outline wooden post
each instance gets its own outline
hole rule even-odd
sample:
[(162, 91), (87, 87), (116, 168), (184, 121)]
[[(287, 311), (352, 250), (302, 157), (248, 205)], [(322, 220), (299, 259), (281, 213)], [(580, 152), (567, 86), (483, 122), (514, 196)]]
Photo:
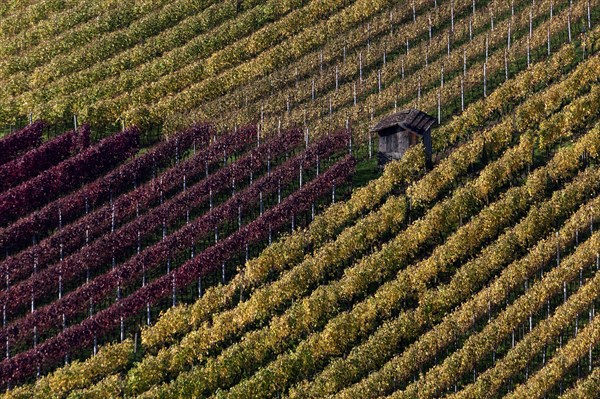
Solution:
[(439, 89), (438, 92), (437, 104), (438, 106), (438, 125), (441, 124), (441, 89)]
[(470, 17), (469, 22), (469, 41), (472, 41), (472, 36), (473, 32), (472, 25), (473, 19), (474, 18)]
[(571, 8), (569, 8), (568, 15), (567, 14), (568, 30), (568, 40), (570, 44), (572, 40), (571, 27)]
[(464, 111), (464, 79), (465, 78), (461, 77), (461, 111), (465, 112)]
[(551, 53), (551, 47), (550, 32), (550, 28), (548, 25), (547, 32), (547, 51), (549, 57)]
[(173, 275), (172, 278), (172, 307), (175, 307), (176, 305), (176, 284), (175, 275)]
[(259, 204), (260, 210), (259, 210), (261, 217), (263, 213), (263, 197), (262, 192), (263, 191), (259, 192)]
[[(63, 252), (63, 245), (62, 242), (59, 246), (60, 250), (60, 257), (58, 283), (58, 299), (60, 300), (62, 297), (62, 272)], [(64, 318), (64, 313), (63, 316)]]
[(428, 17), (428, 24), (429, 38), (429, 42), (431, 42), (432, 38), (432, 24), (431, 15), (429, 12)]
[(508, 79), (508, 61), (507, 52), (505, 49), (504, 56), (505, 74), (505, 81), (509, 80)]
[(402, 58), (401, 61), (401, 79), (404, 80), (405, 74), (404, 62), (404, 58)]
[(123, 317), (120, 317), (120, 341), (122, 342), (124, 339), (124, 321)]
[[(557, 231), (555, 234), (557, 243), (556, 252), (556, 263), (557, 267), (560, 266), (560, 248), (558, 240), (559, 235)], [(565, 285), (565, 289), (566, 291), (566, 287)], [(565, 294), (566, 296), (566, 293)]]
[(359, 52), (359, 82), (362, 83), (362, 52)]
[(484, 97), (487, 97), (487, 84), (486, 79), (487, 81), (486, 70), (487, 66), (486, 68), (487, 63), (484, 63), (483, 68), (483, 81)]
[(589, 357), (588, 372), (591, 372), (592, 370), (593, 358), (592, 349), (592, 345), (590, 345), (589, 348)]
[(451, 31), (454, 32), (454, 0), (451, 0)]
[(309, 142), (309, 128), (307, 125), (305, 132), (305, 147), (308, 148)]
[[(10, 357), (10, 347), (9, 338), (7, 334), (6, 341), (6, 359), (9, 359)], [(6, 305), (3, 305), (3, 327), (7, 326), (6, 325)]]
[(421, 77), (419, 74), (418, 83), (418, 94), (417, 98), (418, 102), (418, 107), (420, 103), (421, 93)]
[(349, 128), (349, 119), (347, 116), (345, 123), (345, 128), (347, 132), (348, 130), (349, 135), (349, 139), (348, 144), (349, 154), (352, 155), (352, 132)]
[[(249, 184), (252, 184), (253, 180), (253, 172), (251, 169), (249, 179)], [(250, 161), (253, 162), (253, 155), (251, 152), (250, 157)]]
[(530, 9), (529, 18), (529, 36), (530, 40), (532, 38), (533, 22), (533, 8)]
[(323, 50), (321, 48), (319, 55), (320, 67), (320, 71), (322, 74), (323, 70)]
[(486, 34), (485, 41), (485, 61), (487, 64), (489, 52), (489, 36), (490, 35)]

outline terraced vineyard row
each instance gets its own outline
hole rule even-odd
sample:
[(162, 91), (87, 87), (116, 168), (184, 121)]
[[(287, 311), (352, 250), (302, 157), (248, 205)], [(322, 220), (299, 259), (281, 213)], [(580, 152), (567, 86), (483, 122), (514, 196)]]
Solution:
[[(302, 347), (302, 343), (298, 347), (298, 351), (293, 354), (281, 356), (275, 362), (274, 368), (269, 367), (258, 372), (252, 379), (244, 381), (239, 385), (235, 386), (229, 393), (229, 396), (245, 397), (251, 392), (255, 392), (262, 387), (264, 389), (271, 389), (264, 394), (271, 395), (275, 395), (278, 389), (284, 389), (287, 383), (284, 375), (286, 375), (284, 370), (288, 370), (289, 376), (296, 378), (299, 374), (304, 376), (307, 375), (305, 370), (297, 367), (304, 366), (310, 363), (309, 358), (313, 362), (317, 362), (315, 355), (321, 356), (331, 348), (335, 355), (337, 347), (336, 346), (352, 344), (353, 340), (344, 333), (348, 331), (352, 334), (356, 334), (356, 330), (360, 333), (367, 335), (369, 334), (368, 327), (379, 317), (385, 317), (393, 312), (392, 310), (381, 310), (376, 313), (377, 305), (373, 304), (369, 305), (365, 304), (363, 309), (360, 305), (355, 305), (350, 313), (347, 317), (343, 317), (344, 321), (339, 321), (332, 318), (332, 328), (324, 327), (322, 341), (316, 340), (308, 345), (314, 345), (316, 353), (306, 353), (307, 349)], [(397, 296), (401, 293), (406, 294), (408, 287), (415, 287), (408, 284), (406, 287), (398, 287), (397, 291), (386, 287), (382, 288), (383, 292), (389, 292), (388, 296), (396, 291), (394, 297), (388, 297), (381, 292), (374, 296), (375, 303), (381, 302), (383, 306), (390, 306), (390, 304), (401, 304), (403, 299), (410, 299)], [(185, 390), (194, 385), (193, 381), (198, 381), (202, 375), (202, 370), (199, 370), (186, 380), (182, 380), (180, 385), (176, 383), (175, 390), (179, 387), (186, 387), (174, 392), (181, 393), (200, 393), (197, 391), (189, 391)], [(405, 251), (400, 244), (393, 252), (386, 252), (387, 247), (382, 251), (388, 255), (383, 258), (395, 255), (395, 264), (402, 264), (403, 257), (400, 255)], [(369, 281), (363, 281), (360, 285), (342, 282), (346, 277), (339, 282), (344, 286), (359, 287), (359, 292), (365, 290), (368, 286)], [(399, 235), (397, 239), (397, 243), (403, 243), (405, 247), (407, 242), (411, 243), (416, 240), (410, 236), (405, 236)], [(312, 317), (319, 317), (311, 315), (311, 317), (307, 317), (306, 323), (313, 328), (319, 328)], [(369, 315), (367, 319), (363, 319), (349, 315), (355, 313)], [(460, 245), (453, 246), (453, 248), (468, 249), (465, 245), (463, 240), (459, 241)], [(320, 301), (321, 308), (326, 303), (330, 303), (335, 296), (326, 296), (330, 301)], [(469, 235), (467, 234), (463, 237), (476, 237), (479, 239), (485, 239), (485, 235)], [(414, 231), (424, 232), (424, 226), (415, 223), (414, 227), (420, 227)], [(247, 335), (243, 341), (243, 345), (249, 345), (250, 335)], [(444, 225), (440, 221), (436, 223), (427, 223), (439, 228)], [(255, 348), (251, 355), (255, 358), (261, 358)], [(420, 278), (415, 279), (421, 284), (426, 284), (427, 280)], [(446, 252), (444, 246), (440, 246), (435, 249)], [(300, 323), (296, 319), (295, 325), (304, 324), (304, 319), (299, 319), (303, 321)], [(269, 376), (276, 376), (280, 379), (274, 379), (268, 380)], [(381, 266), (383, 264), (379, 263), (379, 267), (378, 273), (382, 273)], [(367, 276), (364, 271), (361, 275), (363, 279)], [(509, 205), (507, 207), (509, 211), (515, 211)], [(519, 193), (516, 197), (521, 198), (523, 193)], [(206, 367), (208, 369), (212, 368), (209, 362)], [(223, 370), (218, 374), (223, 378)], [(357, 396), (365, 397), (364, 392)], [(448, 242), (452, 244), (452, 235)], [(210, 384), (206, 383), (204, 385), (210, 388)], [(506, 223), (506, 219), (498, 218)], [(413, 320), (413, 327), (417, 321)], [(494, 216), (497, 216), (497, 207)], [(276, 366), (280, 364), (281, 370)], [(241, 359), (246, 356), (238, 356)], [(515, 204), (513, 199), (511, 205)], [(493, 175), (497, 180), (497, 175)], [(427, 216), (423, 221), (427, 221)], [(336, 306), (334, 302), (331, 306)], [(410, 328), (408, 324), (405, 328)], [(265, 342), (265, 338), (260, 342)], [(379, 312), (385, 312), (380, 315)], [(414, 366), (414, 357), (412, 360)], [(231, 361), (226, 363), (230, 365)], [(178, 380), (181, 380), (181, 374)], [(410, 227), (407, 232), (411, 231)], [(309, 308), (315, 307), (305, 306)], [(298, 365), (294, 364), (298, 361)], [(260, 373), (264, 370), (264, 374)]]
[[(281, 118), (285, 127), (297, 122), (307, 123), (315, 133), (325, 131), (321, 124), (329, 108), (338, 111), (326, 128), (342, 124), (346, 118), (357, 121), (381, 112), (372, 100), (362, 101), (365, 96), (385, 102), (388, 109), (395, 101), (397, 106), (417, 93), (420, 79), (423, 91), (440, 81), (440, 70), (450, 78), (463, 63), (478, 59), (484, 48), (507, 47), (506, 61), (503, 53), (487, 62), (490, 77), (507, 62), (512, 71), (517, 54), (524, 54), (526, 43), (517, 39), (529, 30), (531, 52), (543, 49), (547, 38), (546, 29), (535, 29), (541, 33), (533, 37), (531, 29), (550, 17), (551, 1), (535, 2), (533, 7), (527, 7), (528, 2), (480, 4), (471, 7), (473, 1), (455, 1), (440, 5), (428, 13), (428, 0), (412, 2), (413, 7), (391, 7), (385, 2), (369, 5), (358, 2), (268, 51), (261, 52), (269, 42), (267, 36), (278, 39), (290, 29), (299, 29), (298, 18), (310, 21), (311, 10), (319, 10), (319, 3), (310, 4), (286, 16), (294, 4), (263, 6), (242, 2), (249, 11), (231, 10), (230, 2), (215, 6), (227, 8), (225, 19), (213, 22), (222, 33), (210, 31), (211, 37), (239, 38), (245, 34), (230, 29), (257, 29), (266, 24), (265, 28), (236, 44), (224, 48), (223, 58), (243, 60), (238, 50), (255, 48), (251, 43), (257, 42), (256, 58), (239, 66), (218, 60), (216, 49), (205, 49), (217, 66), (214, 73), (206, 62), (185, 65), (198, 56), (198, 44), (207, 42), (200, 36), (186, 41), (198, 28), (194, 13), (216, 15), (211, 5), (172, 4), (156, 11), (165, 14), (165, 21), (176, 23), (174, 32), (161, 26), (160, 19), (150, 13), (145, 19), (159, 35), (151, 36), (166, 42), (160, 51), (149, 48), (155, 41), (132, 47), (101, 63), (93, 61), (112, 56), (103, 50), (83, 47), (79, 51), (94, 69), (73, 80), (71, 72), (53, 64), (59, 57), (36, 70), (34, 80), (24, 71), (19, 79), (11, 74), (1, 99), (12, 102), (1, 104), (6, 116), (38, 114), (59, 116), (66, 112), (75, 112), (83, 117), (129, 121), (178, 119), (182, 110), (190, 110), (201, 104), (201, 112), (215, 117), (226, 104), (235, 111), (222, 120), (225, 125), (242, 124), (254, 120), (259, 110), (247, 104), (257, 104), (270, 119), (270, 130)], [(566, 8), (557, 3), (552, 20), (551, 39), (565, 31), (568, 26), (574, 36), (589, 17), (587, 10), (595, 5), (585, 1)], [(342, 28), (353, 40), (324, 42), (327, 30), (335, 28), (338, 33)], [(89, 43), (115, 52), (128, 41), (115, 34), (116, 47), (107, 41)], [(483, 80), (480, 64), (478, 73), (463, 78), (466, 91)], [(239, 86), (269, 73), (276, 73), (281, 79), (263, 79), (239, 90)], [(84, 63), (73, 60), (73, 52), (69, 51), (64, 65), (84, 67)], [(118, 81), (106, 74), (121, 71), (124, 67), (133, 69), (119, 75)], [(138, 35), (150, 35), (132, 26), (126, 30)], [(401, 68), (410, 79), (400, 82), (397, 77)], [(20, 92), (27, 108), (16, 109)], [(249, 15), (245, 23), (246, 13), (270, 13), (263, 18)], [(425, 70), (416, 74), (411, 73), (425, 61)], [(219, 99), (213, 106), (204, 103), (215, 96)], [(165, 102), (166, 94), (184, 91)], [(177, 25), (178, 19), (187, 12), (190, 16)], [(168, 54), (172, 45), (184, 45), (185, 52), (176, 47)], [(382, 87), (384, 94), (372, 93), (373, 88)], [(47, 81), (55, 75), (63, 77), (54, 83)], [(432, 110), (436, 108), (437, 94), (433, 93)], [(299, 57), (299, 62), (290, 67), (285, 64)], [(306, 43), (293, 53), (294, 43)], [(455, 80), (453, 90), (460, 90), (460, 80)], [(440, 95), (444, 104), (448, 96), (443, 89)], [(305, 104), (316, 94), (316, 104)], [(447, 49), (450, 56), (446, 61), (441, 56)], [(148, 67), (149, 75), (136, 66)], [(362, 107), (347, 106), (358, 101)], [(368, 34), (362, 32), (367, 21)], [(298, 83), (298, 76), (307, 77)], [(29, 88), (27, 80), (35, 85)], [(329, 7), (327, 13), (335, 11)]]
[[(414, 0), (398, 3), (386, 0), (232, 1), (132, 1), (123, 6), (111, 0), (19, 0), (0, 6), (0, 119), (11, 125), (30, 124), (0, 139), (0, 303), (2, 307), (0, 382), (5, 398), (190, 397), (231, 398), (597, 397), (600, 338), (596, 313), (600, 289), (600, 169), (599, 0), (552, 1)], [(370, 128), (384, 115), (408, 108), (423, 110), (438, 122), (428, 137), (377, 171), (377, 136)], [(75, 129), (54, 137), (38, 118), (54, 122), (73, 118)], [(166, 139), (140, 151), (140, 135), (157, 129)], [(114, 123), (122, 128), (105, 139), (95, 126), (114, 130)]]
[[(593, 129), (576, 141), (576, 147), (560, 149), (547, 166), (537, 167), (534, 159), (534, 170), (524, 186), (511, 188), (496, 202), (484, 208), (476, 218), (452, 233), (460, 220), (479, 213), (482, 207), (473, 200), (479, 196), (479, 201), (493, 202), (498, 190), (502, 190), (519, 173), (530, 168), (532, 149), (555, 145), (593, 123), (597, 114), (598, 95), (594, 85), (598, 75), (588, 72), (597, 69), (597, 57), (593, 57), (578, 67), (564, 79), (514, 109), (521, 128), (518, 144), (500, 155), (515, 139), (504, 134), (506, 127), (500, 124), (483, 133), (477, 133), (474, 138), (486, 137), (486, 148), (498, 158), (483, 169), (476, 181), (456, 190), (451, 199), (435, 206), (425, 214), (425, 218), (412, 223), (405, 232), (401, 231), (406, 222), (402, 216), (408, 210), (414, 218), (419, 208), (425, 210), (436, 197), (431, 189), (437, 184), (442, 193), (449, 188), (434, 177), (444, 170), (454, 170), (458, 177), (467, 171), (466, 165), (481, 163), (481, 158), (465, 162), (464, 156), (477, 148), (480, 155), (482, 147), (466, 143), (459, 147), (444, 161), (417, 184), (406, 190), (411, 199), (411, 210), (406, 209), (407, 199), (391, 197), (377, 214), (373, 214), (373, 222), (368, 218), (341, 234), (332, 246), (327, 244), (315, 254), (314, 260), (306, 259), (291, 270), (292, 274), (284, 273), (270, 285), (244, 293), (250, 297), (231, 310), (211, 319), (211, 328), (203, 322), (211, 313), (205, 311), (199, 315), (190, 331), (190, 323), (181, 321), (194, 317), (193, 308), (199, 313), (208, 302), (204, 297), (197, 305), (171, 311), (155, 326), (143, 334), (147, 338), (152, 330), (160, 332), (150, 340), (161, 346), (170, 341), (171, 346), (147, 357), (127, 374), (127, 379), (121, 382), (113, 377), (107, 377), (100, 384), (110, 381), (128, 394), (141, 393), (167, 376), (179, 375), (175, 382), (156, 390), (151, 390), (145, 395), (166, 394), (205, 394), (219, 387), (233, 386), (229, 394), (245, 397), (251, 392), (261, 392), (261, 396), (275, 395), (288, 389), (296, 382), (316, 372), (336, 357), (348, 352), (354, 345), (359, 344), (350, 354), (354, 359), (351, 364), (362, 373), (353, 377), (354, 381), (370, 369), (357, 366), (357, 361), (364, 359), (359, 353), (379, 352), (372, 345), (385, 343), (388, 350), (397, 347), (380, 338), (391, 332), (409, 334), (398, 336), (394, 339), (409, 339), (417, 334), (416, 326), (437, 323), (445, 308), (432, 308), (433, 303), (446, 304), (449, 299), (459, 301), (503, 268), (513, 256), (522, 253), (511, 240), (526, 233), (518, 245), (522, 248), (528, 247), (544, 236), (553, 223), (569, 215), (589, 195), (596, 192), (597, 176), (590, 171), (566, 186), (563, 193), (533, 207), (527, 219), (515, 227), (514, 233), (505, 233), (494, 246), (478, 258), (455, 269), (466, 257), (477, 253), (482, 244), (491, 240), (508, 224), (514, 223), (522, 212), (548, 195), (549, 188), (555, 187), (553, 182), (568, 181), (579, 168), (582, 155), (588, 158), (597, 153), (598, 129)], [(399, 236), (382, 248), (382, 252), (371, 255), (347, 271), (341, 276), (333, 270), (314, 274), (321, 256), (333, 265), (364, 253), (364, 249), (353, 245), (351, 251), (339, 258), (344, 252), (344, 242), (357, 234), (367, 234), (361, 243), (366, 248), (384, 237), (401, 232)], [(269, 359), (255, 351), (260, 347), (268, 348), (269, 356), (285, 349), (284, 343), (299, 342), (296, 351), (281, 356), (251, 378), (235, 386), (235, 373), (228, 377), (220, 371), (219, 364), (228, 364), (228, 370), (241, 370), (230, 363), (250, 357)], [(419, 244), (436, 236), (421, 236), (428, 226), (437, 226), (428, 234), (438, 233), (443, 225), (441, 232), (449, 237), (445, 244), (437, 247), (431, 257), (402, 271), (396, 268), (408, 262), (420, 253)], [(345, 376), (337, 389), (342, 388), (353, 380), (346, 379), (352, 374), (348, 368), (339, 369), (345, 363), (333, 362), (338, 370), (334, 373), (328, 366), (323, 372), (328, 377), (321, 377), (330, 389), (335, 376)], [(384, 284), (375, 296), (364, 297), (366, 287), (380, 284), (392, 277), (395, 272), (382, 274), (381, 263), (388, 264), (399, 274), (396, 279)], [(380, 324), (395, 313), (389, 306), (411, 303), (416, 299), (426, 303), (412, 310), (408, 308), (393, 321)], [(465, 278), (472, 275), (471, 269), (482, 273), (482, 265), (487, 265), (489, 271), (483, 273), (471, 291), (465, 291)], [(281, 306), (272, 300), (284, 292), (293, 295), (298, 302), (287, 311), (280, 307), (285, 303), (289, 304), (291, 298), (281, 297)], [(214, 351), (221, 342), (230, 342), (245, 335), (242, 346), (237, 344), (221, 353)], [(448, 289), (429, 294), (429, 287), (434, 281), (449, 280)], [(352, 311), (336, 316), (335, 308), (360, 300), (365, 299), (364, 304), (355, 304)], [(322, 395), (310, 384), (290, 391), (292, 395), (312, 392), (316, 396)], [(482, 105), (476, 104), (446, 130), (469, 121), (468, 116)], [(332, 279), (332, 285), (324, 286), (309, 294), (317, 286), (305, 279)], [(236, 327), (229, 322), (252, 315), (260, 315), (259, 319), (251, 319)], [(375, 280), (365, 280), (367, 264), (372, 264)], [(570, 62), (560, 52), (548, 62)], [(394, 227), (382, 222), (393, 215), (400, 225)], [(294, 320), (293, 335), (279, 335), (291, 327), (286, 320)], [(519, 79), (524, 81), (531, 75), (524, 73), (510, 83), (517, 86)], [(491, 97), (481, 102), (493, 107), (488, 111), (492, 116), (494, 107)], [(120, 344), (124, 352), (132, 350), (131, 342)], [(353, 387), (347, 392), (370, 396), (367, 391), (358, 391)], [(390, 386), (390, 381), (377, 380), (377, 387)], [(310, 331), (324, 329), (314, 335), (307, 335), (299, 326)], [(541, 110), (533, 105), (538, 103), (554, 104)], [(565, 115), (578, 115), (577, 125), (569, 125), (574, 121)], [(538, 128), (534, 122), (552, 116)], [(360, 343), (374, 333), (374, 338), (366, 341), (364, 350)], [(353, 278), (349, 270), (364, 270)], [(498, 259), (502, 263), (489, 265), (489, 259)], [(414, 353), (428, 353), (419, 345)], [(408, 373), (414, 366), (402, 368), (403, 373)], [(167, 365), (162, 378), (157, 372)], [(299, 281), (310, 284), (302, 288), (297, 285)], [(390, 358), (388, 354), (379, 360), (380, 364)], [(294, 274), (294, 270), (303, 271), (304, 277)], [(401, 249), (409, 242), (414, 249)], [(379, 373), (372, 373), (368, 381), (373, 380)], [(181, 341), (175, 337), (188, 333)], [(412, 363), (415, 359), (413, 355), (406, 355)], [(180, 325), (179, 329), (171, 330), (173, 324)], [(541, 218), (549, 212), (553, 212), (551, 217)], [(570, 196), (570, 202), (564, 203), (565, 196)], [(279, 380), (264, 378), (277, 375)], [(567, 87), (576, 87), (573, 91), (563, 90)], [(458, 168), (448, 168), (454, 161)], [(427, 181), (431, 188), (421, 188)], [(427, 322), (416, 322), (423, 316)], [(264, 347), (270, 341), (276, 346)], [(499, 147), (492, 149), (496, 139)], [(561, 110), (564, 103), (573, 102)], [(242, 290), (240, 280), (236, 290)], [(444, 334), (450, 341), (453, 335)], [(456, 276), (452, 277), (452, 270), (456, 270)], [(448, 176), (446, 181), (451, 182), (453, 178)], [(197, 392), (193, 387), (203, 387)], [(122, 360), (117, 367), (124, 367)], [(205, 383), (196, 386), (198, 380)], [(353, 326), (362, 326), (357, 331)], [(206, 353), (198, 359), (199, 353)], [(255, 360), (254, 367), (260, 366)], [(562, 132), (557, 135), (549, 132)], [(334, 281), (341, 277), (340, 283)], [(419, 241), (413, 240), (420, 235)], [(546, 176), (555, 176), (548, 180)], [(343, 287), (348, 287), (336, 294)]]
[[(121, 336), (124, 332), (123, 320), (145, 308), (150, 322), (150, 307), (163, 297), (172, 295), (162, 285), (172, 286), (174, 302), (176, 289), (186, 287), (250, 245), (258, 245), (289, 222), (290, 218), (310, 208), (321, 196), (345, 182), (355, 163), (350, 157), (324, 171), (332, 156), (348, 148), (348, 135), (344, 130), (316, 142), (294, 157), (282, 162), (302, 141), (301, 132), (292, 130), (267, 140), (227, 166), (228, 157), (257, 141), (256, 131), (250, 128), (224, 135), (203, 149), (196, 150), (196, 146), (212, 137), (210, 124), (185, 131), (138, 158), (124, 164), (119, 170), (55, 202), (47, 195), (39, 205), (49, 204), (43, 209), (58, 209), (59, 225), (48, 225), (51, 231), (47, 238), (33, 245), (1, 262), (7, 286), (2, 290), (3, 317), (2, 340), (5, 344), (7, 359), (0, 365), (4, 382), (25, 377), (56, 361), (78, 347), (88, 345), (121, 324)], [(14, 206), (26, 219), (15, 226), (31, 225), (29, 197), (13, 197), (12, 191), (27, 193), (33, 189), (48, 191), (45, 175), (51, 176), (57, 191), (76, 186), (70, 176), (89, 163), (96, 163), (95, 173), (106, 171), (106, 167), (99, 167), (97, 160), (104, 156), (106, 165), (115, 166), (113, 154), (129, 156), (138, 132), (130, 128), (62, 162), (3, 194), (6, 198), (15, 198)], [(122, 171), (142, 172), (150, 166), (155, 176), (143, 185), (135, 178), (123, 187)], [(81, 203), (85, 198), (85, 215), (74, 206), (65, 216), (66, 225), (62, 226), (62, 204)], [(282, 201), (282, 191), (300, 176), (300, 183), (290, 197)], [(31, 128), (8, 136), (6, 143), (17, 142), (15, 138), (30, 134)], [(222, 239), (206, 247), (205, 237), (213, 233)], [(167, 274), (161, 277), (152, 270), (167, 262)], [(192, 260), (185, 263), (175, 248), (184, 253), (192, 249)], [(176, 163), (162, 173), (156, 168), (167, 161)], [(225, 221), (237, 220), (240, 230), (235, 233)], [(94, 195), (100, 201), (91, 201), (97, 208), (92, 210), (87, 197)], [(311, 170), (316, 164), (317, 172), (314, 182), (310, 182)], [(110, 294), (117, 292), (117, 302), (105, 301)], [(194, 150), (188, 160), (183, 160), (185, 149)], [(110, 188), (110, 198), (95, 190)], [(274, 194), (277, 198), (274, 209), (268, 210)], [(72, 134), (68, 133), (54, 140), (70, 139)], [(260, 196), (260, 216), (254, 209)], [(242, 226), (242, 211), (249, 224)], [(232, 188), (231, 198), (224, 192)], [(4, 229), (11, 231), (13, 224)]]

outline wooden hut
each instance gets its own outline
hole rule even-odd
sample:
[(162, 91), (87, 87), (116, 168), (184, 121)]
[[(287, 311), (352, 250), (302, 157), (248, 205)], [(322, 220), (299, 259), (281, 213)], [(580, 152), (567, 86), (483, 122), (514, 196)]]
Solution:
[(378, 160), (380, 167), (391, 160), (401, 159), (410, 146), (417, 144), (421, 139), (425, 148), (427, 165), (431, 166), (432, 147), (431, 138), (431, 128), (436, 121), (436, 119), (425, 113), (416, 109), (406, 109), (388, 116), (383, 119), (370, 130), (377, 133), (379, 138), (378, 153)]

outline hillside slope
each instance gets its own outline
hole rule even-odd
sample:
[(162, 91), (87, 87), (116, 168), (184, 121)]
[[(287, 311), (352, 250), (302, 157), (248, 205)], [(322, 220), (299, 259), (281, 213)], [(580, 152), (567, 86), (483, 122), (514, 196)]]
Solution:
[[(114, 193), (90, 178), (38, 203), (22, 204), (1, 220), (0, 243), (8, 252), (1, 262), (7, 283), (0, 294), (5, 315), (0, 342), (6, 342), (6, 358), (0, 364), (0, 381), (9, 389), (4, 397), (96, 397), (366, 398), (599, 397), (600, 329), (595, 310), (600, 298), (600, 194), (600, 40), (598, 0), (412, 1), (400, 4), (384, 0), (171, 2), (60, 1), (18, 1), (1, 8), (0, 119), (17, 123), (28, 116), (54, 121), (73, 117), (96, 124), (161, 124), (172, 139), (130, 160), (124, 144), (114, 172), (97, 171), (107, 181), (139, 169), (133, 184), (116, 183)], [(433, 130), (433, 168), (426, 168), (423, 145), (417, 145), (378, 174), (373, 167), (377, 142), (368, 128), (380, 117), (404, 108), (423, 109), (440, 122)], [(345, 195), (345, 182), (355, 166), (373, 180)], [(7, 204), (20, 204), (9, 193), (40, 178), (33, 176), (6, 191)], [(286, 228), (292, 231), (273, 242), (271, 233)], [(46, 166), (50, 172), (64, 167), (62, 158)], [(209, 119), (216, 122), (185, 129), (193, 122)], [(88, 195), (99, 198), (88, 210)]]

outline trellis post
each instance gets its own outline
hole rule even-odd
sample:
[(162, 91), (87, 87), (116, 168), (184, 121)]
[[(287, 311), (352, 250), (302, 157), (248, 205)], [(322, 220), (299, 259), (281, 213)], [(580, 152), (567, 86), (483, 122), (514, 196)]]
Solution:
[(465, 112), (464, 111), (464, 79), (465, 78), (461, 77), (461, 111)]
[(483, 87), (484, 97), (487, 97), (487, 70), (487, 63), (484, 63), (483, 66)]

